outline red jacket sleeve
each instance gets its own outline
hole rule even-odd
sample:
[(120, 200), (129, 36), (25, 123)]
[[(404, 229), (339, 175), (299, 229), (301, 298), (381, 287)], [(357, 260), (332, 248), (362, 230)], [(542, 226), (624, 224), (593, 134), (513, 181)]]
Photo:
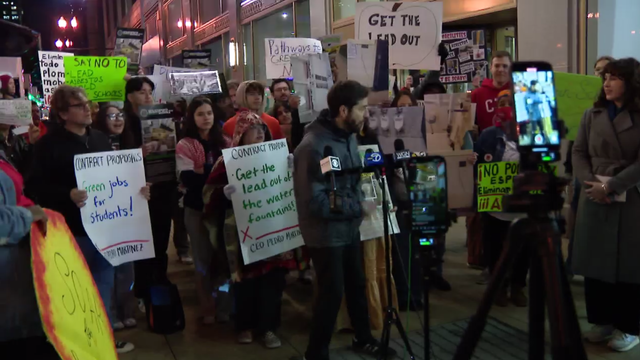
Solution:
[(280, 126), (280, 124), (278, 120), (271, 116), (263, 112), (262, 117), (262, 118), (265, 123), (268, 127), (270, 132), (271, 132), (272, 140), (275, 140), (284, 139), (285, 137)]

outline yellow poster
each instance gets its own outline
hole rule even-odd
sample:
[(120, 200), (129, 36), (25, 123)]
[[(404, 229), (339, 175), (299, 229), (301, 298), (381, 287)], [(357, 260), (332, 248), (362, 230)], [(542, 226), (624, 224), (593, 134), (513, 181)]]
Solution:
[[(478, 164), (478, 171), (477, 206), (478, 212), (499, 212), (503, 211), (502, 201), (504, 195), (513, 193), (513, 182), (514, 178), (519, 172), (519, 162), (494, 162), (492, 163), (486, 163)], [(557, 174), (557, 165), (549, 165), (555, 174)], [(545, 171), (542, 165), (538, 167), (540, 171)]]
[(49, 219), (45, 237), (37, 226), (33, 226), (31, 232), (32, 266), (37, 300), (45, 332), (62, 359), (67, 360), (91, 359), (102, 360), (117, 360), (113, 333), (102, 301), (84, 258), (61, 214), (49, 210), (45, 210)]

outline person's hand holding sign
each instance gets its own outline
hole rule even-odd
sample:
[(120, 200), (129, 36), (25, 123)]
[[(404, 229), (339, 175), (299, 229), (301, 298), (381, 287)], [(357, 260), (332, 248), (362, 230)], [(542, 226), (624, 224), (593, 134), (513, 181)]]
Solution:
[(43, 235), (46, 236), (47, 232), (47, 226), (48, 218), (46, 214), (43, 209), (39, 206), (32, 206), (26, 209), (31, 212), (32, 216), (32, 222), (34, 223), (38, 223)]
[(35, 124), (30, 124), (29, 127), (28, 133), (29, 143), (33, 145), (37, 142), (40, 137), (40, 131), (39, 127), (34, 125)]
[(82, 208), (86, 205), (86, 201), (88, 198), (87, 192), (84, 190), (80, 190), (76, 188), (73, 188), (70, 193), (70, 197), (73, 202), (78, 208)]
[(230, 183), (223, 188), (223, 192), (226, 198), (230, 200), (231, 200), (231, 195), (236, 192), (236, 187)]
[(151, 197), (150, 188), (152, 184), (147, 182), (145, 186), (141, 188), (141, 193), (147, 201), (149, 201)]

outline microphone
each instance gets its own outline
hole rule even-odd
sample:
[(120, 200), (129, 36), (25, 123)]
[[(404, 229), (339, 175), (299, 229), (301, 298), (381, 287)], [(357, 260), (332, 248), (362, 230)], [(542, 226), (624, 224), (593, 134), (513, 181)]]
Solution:
[(321, 161), (320, 164), (323, 175), (329, 174), (331, 184), (331, 188), (329, 194), (330, 211), (340, 213), (342, 212), (342, 201), (341, 197), (337, 193), (337, 188), (335, 176), (335, 172), (341, 171), (340, 158), (333, 156), (333, 151), (331, 146), (326, 145), (324, 149), (324, 157)]
[(380, 178), (379, 168), (384, 167), (384, 159), (383, 155), (379, 152), (375, 152), (370, 148), (366, 150), (364, 158), (364, 167), (363, 172), (373, 172), (378, 180)]
[(396, 139), (394, 142), (394, 148), (395, 150), (394, 155), (394, 159), (396, 162), (400, 162), (402, 170), (405, 185), (408, 194), (410, 191), (410, 187), (408, 181), (409, 173), (407, 167), (407, 161), (411, 159), (411, 151), (404, 149), (404, 141), (401, 139)]

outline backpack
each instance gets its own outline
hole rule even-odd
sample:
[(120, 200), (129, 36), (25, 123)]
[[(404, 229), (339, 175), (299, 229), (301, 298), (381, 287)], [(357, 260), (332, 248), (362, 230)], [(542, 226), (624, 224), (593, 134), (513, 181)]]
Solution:
[(151, 287), (149, 298), (145, 299), (146, 313), (147, 323), (150, 330), (155, 333), (162, 334), (170, 334), (184, 330), (185, 326), (185, 316), (179, 292), (177, 286), (172, 283), (167, 285), (156, 285)]

